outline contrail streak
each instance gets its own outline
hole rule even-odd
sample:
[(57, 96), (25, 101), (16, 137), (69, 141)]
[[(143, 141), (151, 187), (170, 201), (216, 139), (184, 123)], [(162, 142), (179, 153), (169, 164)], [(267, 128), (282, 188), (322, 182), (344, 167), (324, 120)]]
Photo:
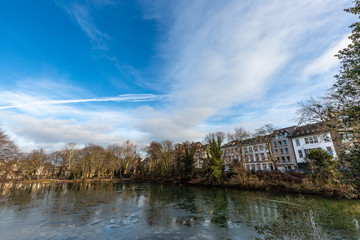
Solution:
[(55, 105), (73, 103), (97, 102), (140, 102), (159, 101), (163, 100), (166, 96), (162, 95), (146, 94), (125, 94), (113, 97), (96, 98), (82, 99), (60, 100), (53, 100), (37, 101), (29, 102), (25, 104), (14, 105), (10, 106), (4, 106), (0, 107), (0, 110), (6, 109), (21, 108), (28, 108), (37, 106), (42, 105)]

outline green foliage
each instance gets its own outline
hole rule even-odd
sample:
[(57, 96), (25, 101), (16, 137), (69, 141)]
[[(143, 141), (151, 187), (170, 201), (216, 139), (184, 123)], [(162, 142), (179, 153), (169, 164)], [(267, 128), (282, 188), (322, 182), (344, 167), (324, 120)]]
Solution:
[(324, 150), (320, 149), (315, 149), (311, 151), (310, 152), (305, 159), (307, 169), (311, 172), (311, 176), (315, 184), (327, 184), (336, 180), (339, 174), (339, 171), (337, 170), (338, 162), (335, 160), (333, 158), (329, 153)]
[[(337, 56), (341, 63), (341, 68), (339, 74), (335, 76), (336, 80), (337, 80), (334, 86), (335, 90), (334, 95), (338, 99), (342, 100), (342, 102), (350, 107), (360, 106), (358, 105), (347, 105), (356, 102), (359, 103), (360, 79), (360, 74), (359, 76), (360, 68), (360, 22), (356, 22), (349, 26), (352, 28), (352, 33), (349, 37), (351, 43), (345, 49), (341, 50)], [(345, 11), (355, 15), (360, 15), (360, 1), (356, 0), (354, 7), (345, 10)]]
[(356, 189), (358, 196), (360, 193), (360, 147), (359, 145), (355, 145), (355, 147), (351, 149), (346, 153), (344, 153), (340, 156), (341, 162), (343, 168), (342, 172), (345, 183), (350, 184), (355, 187), (355, 191)]
[(194, 156), (197, 149), (197, 147), (195, 143), (183, 142), (185, 143), (179, 144), (176, 147), (176, 153), (177, 171), (180, 176), (181, 180), (186, 182), (192, 179), (195, 175), (195, 163)]
[(206, 138), (208, 142), (208, 147), (206, 151), (207, 151), (206, 167), (205, 171), (206, 177), (211, 184), (218, 184), (222, 183), (224, 176), (224, 167), (223, 162), (221, 156), (222, 155), (221, 150), (221, 145), (224, 138), (224, 134), (219, 132), (217, 133), (209, 134)]

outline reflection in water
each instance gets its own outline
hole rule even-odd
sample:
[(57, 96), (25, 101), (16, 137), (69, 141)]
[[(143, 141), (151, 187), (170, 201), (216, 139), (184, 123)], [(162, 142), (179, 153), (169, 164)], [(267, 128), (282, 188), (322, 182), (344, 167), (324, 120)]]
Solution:
[[(229, 189), (184, 187), (154, 184), (113, 184), (109, 183), (45, 184), (35, 183), (31, 184), (8, 183), (0, 185), (0, 233), (1, 239), (130, 239), (246, 239), (256, 235), (255, 226), (265, 225), (278, 220), (284, 221), (287, 209), (283, 207), (279, 213), (279, 196), (258, 192), (237, 191)], [(314, 204), (328, 213), (326, 219), (318, 219), (316, 223), (325, 233), (327, 238), (336, 239), (358, 239), (360, 235), (359, 225), (360, 205), (359, 201), (333, 200), (311, 197)]]

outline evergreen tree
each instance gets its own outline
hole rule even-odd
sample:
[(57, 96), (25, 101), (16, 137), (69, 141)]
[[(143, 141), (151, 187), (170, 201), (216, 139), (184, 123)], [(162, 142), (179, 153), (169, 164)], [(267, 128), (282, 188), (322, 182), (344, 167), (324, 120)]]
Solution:
[(207, 161), (205, 173), (207, 178), (210, 183), (215, 184), (219, 184), (222, 182), (224, 173), (224, 167), (221, 155), (222, 155), (221, 151), (221, 147), (222, 143), (225, 138), (225, 134), (221, 132), (215, 132), (217, 133), (212, 133), (207, 135), (206, 140), (208, 142), (207, 155)]
[(305, 159), (307, 169), (311, 172), (311, 175), (313, 179), (316, 184), (324, 184), (322, 183), (328, 184), (337, 179), (338, 173), (337, 167), (338, 163), (329, 153), (324, 150), (320, 149), (315, 149), (310, 151)]

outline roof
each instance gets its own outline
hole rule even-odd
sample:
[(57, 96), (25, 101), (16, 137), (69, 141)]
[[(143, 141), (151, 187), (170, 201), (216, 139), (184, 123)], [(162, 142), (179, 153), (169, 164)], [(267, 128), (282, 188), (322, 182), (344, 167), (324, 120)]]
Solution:
[(289, 136), (291, 136), (294, 132), (297, 127), (298, 126), (291, 126), (289, 127), (283, 128), (274, 130), (275, 133), (281, 133), (288, 132)]
[(315, 124), (310, 124), (302, 126), (299, 126), (294, 129), (294, 131), (291, 135), (292, 138), (298, 137), (310, 135), (322, 133), (324, 133), (324, 130), (321, 123), (313, 123)]

